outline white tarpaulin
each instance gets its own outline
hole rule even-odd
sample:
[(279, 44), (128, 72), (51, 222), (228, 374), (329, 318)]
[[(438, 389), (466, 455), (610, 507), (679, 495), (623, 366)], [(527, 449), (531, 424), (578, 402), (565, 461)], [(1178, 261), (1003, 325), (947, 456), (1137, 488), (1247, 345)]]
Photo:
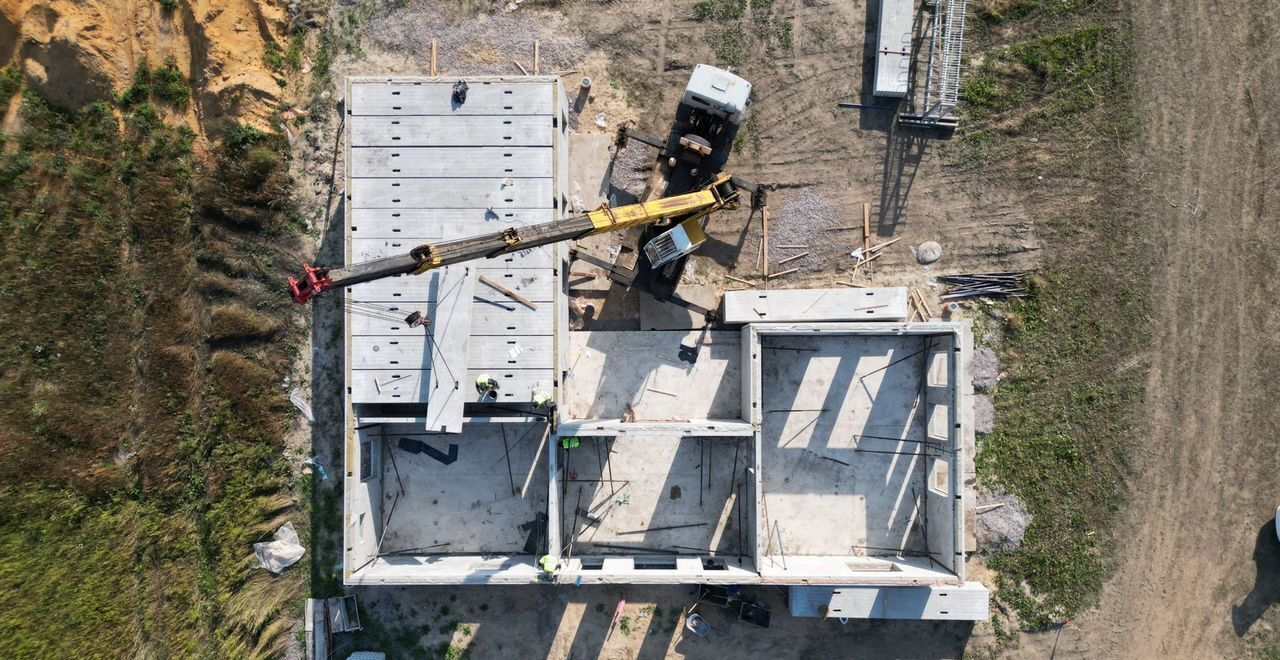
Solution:
[(255, 543), (253, 547), (259, 566), (275, 574), (279, 573), (298, 561), (305, 553), (305, 548), (300, 544), (298, 535), (294, 529), (291, 522), (286, 522), (275, 532), (275, 540), (269, 542)]

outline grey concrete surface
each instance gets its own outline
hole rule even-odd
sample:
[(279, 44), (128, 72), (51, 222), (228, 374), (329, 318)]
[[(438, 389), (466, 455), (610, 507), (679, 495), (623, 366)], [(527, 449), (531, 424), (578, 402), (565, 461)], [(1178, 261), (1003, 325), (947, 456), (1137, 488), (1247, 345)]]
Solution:
[[(547, 513), (547, 483), (546, 446), (539, 450), (544, 424), (470, 424), (459, 434), (425, 434), (411, 425), (386, 425), (384, 436), (383, 483), (383, 511), (388, 513), (398, 491), (403, 490), (386, 527), (382, 553), (447, 544), (424, 552), (456, 554), (521, 551), (530, 532), (520, 527)], [(443, 460), (428, 453), (411, 453), (398, 446), (401, 437), (425, 443), (444, 455)], [(510, 473), (505, 455), (503, 430), (510, 453)], [(451, 445), (456, 446), (456, 461), (446, 464), (453, 451)]]
[(925, 365), (924, 338), (889, 336), (787, 336), (762, 339), (763, 399), (762, 453), (764, 529), (775, 531), (768, 555), (780, 552), (776, 538), (781, 537), (783, 553), (790, 555), (877, 555), (924, 552), (923, 522), (918, 505), (925, 493), (923, 448), (925, 432), (919, 413), (921, 380)]
[[(751, 438), (642, 437), (584, 438), (580, 447), (561, 454), (560, 464), (567, 469), (562, 518), (567, 533), (576, 535), (575, 554), (616, 554), (623, 551), (591, 544), (623, 545), (678, 550), (686, 554), (702, 549), (737, 555), (739, 543), (748, 544), (747, 536), (738, 533), (734, 472), (735, 452), (739, 475), (751, 460)], [(581, 506), (590, 517), (578, 515), (576, 531), (571, 533), (580, 492)], [(643, 530), (688, 525), (696, 526), (637, 533)]]

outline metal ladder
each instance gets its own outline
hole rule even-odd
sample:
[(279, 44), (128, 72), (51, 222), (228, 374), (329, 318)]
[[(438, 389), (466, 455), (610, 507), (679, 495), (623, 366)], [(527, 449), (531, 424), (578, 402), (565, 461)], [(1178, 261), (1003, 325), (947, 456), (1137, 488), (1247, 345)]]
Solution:
[(923, 102), (919, 114), (903, 114), (899, 122), (914, 125), (944, 125), (953, 127), (957, 124), (954, 114), (960, 93), (964, 36), (968, 0), (939, 0), (933, 5), (934, 11), (929, 38), (929, 53), (925, 68), (925, 81), (923, 87)]

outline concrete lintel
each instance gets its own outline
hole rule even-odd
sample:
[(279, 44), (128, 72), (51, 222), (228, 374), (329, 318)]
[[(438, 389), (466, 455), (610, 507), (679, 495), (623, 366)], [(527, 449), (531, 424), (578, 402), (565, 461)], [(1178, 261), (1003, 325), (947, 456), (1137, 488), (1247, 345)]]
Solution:
[(468, 555), (448, 556), (411, 556), (387, 558), (380, 558), (348, 576), (344, 583), (353, 586), (404, 585), (521, 584), (528, 584), (538, 582), (542, 573), (537, 565), (537, 557), (522, 555), (500, 556)]
[(724, 293), (724, 319), (726, 323), (829, 322), (905, 321), (908, 317), (907, 289), (902, 287), (847, 289), (792, 289), (739, 291)]
[(574, 420), (562, 421), (559, 426), (559, 436), (630, 436), (652, 434), (710, 437), (752, 437), (756, 429), (750, 424), (739, 420), (693, 420), (686, 422), (624, 422), (618, 419), (594, 419), (592, 420)]

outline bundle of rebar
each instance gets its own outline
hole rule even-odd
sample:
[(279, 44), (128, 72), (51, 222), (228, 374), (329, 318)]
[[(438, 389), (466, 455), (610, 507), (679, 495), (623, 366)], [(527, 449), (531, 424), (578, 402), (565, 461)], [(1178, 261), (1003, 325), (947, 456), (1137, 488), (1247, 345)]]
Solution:
[(943, 301), (985, 296), (1020, 298), (1026, 295), (1024, 284), (1024, 274), (1019, 272), (994, 272), (940, 276), (936, 279), (941, 283), (948, 285), (949, 291), (939, 297)]

